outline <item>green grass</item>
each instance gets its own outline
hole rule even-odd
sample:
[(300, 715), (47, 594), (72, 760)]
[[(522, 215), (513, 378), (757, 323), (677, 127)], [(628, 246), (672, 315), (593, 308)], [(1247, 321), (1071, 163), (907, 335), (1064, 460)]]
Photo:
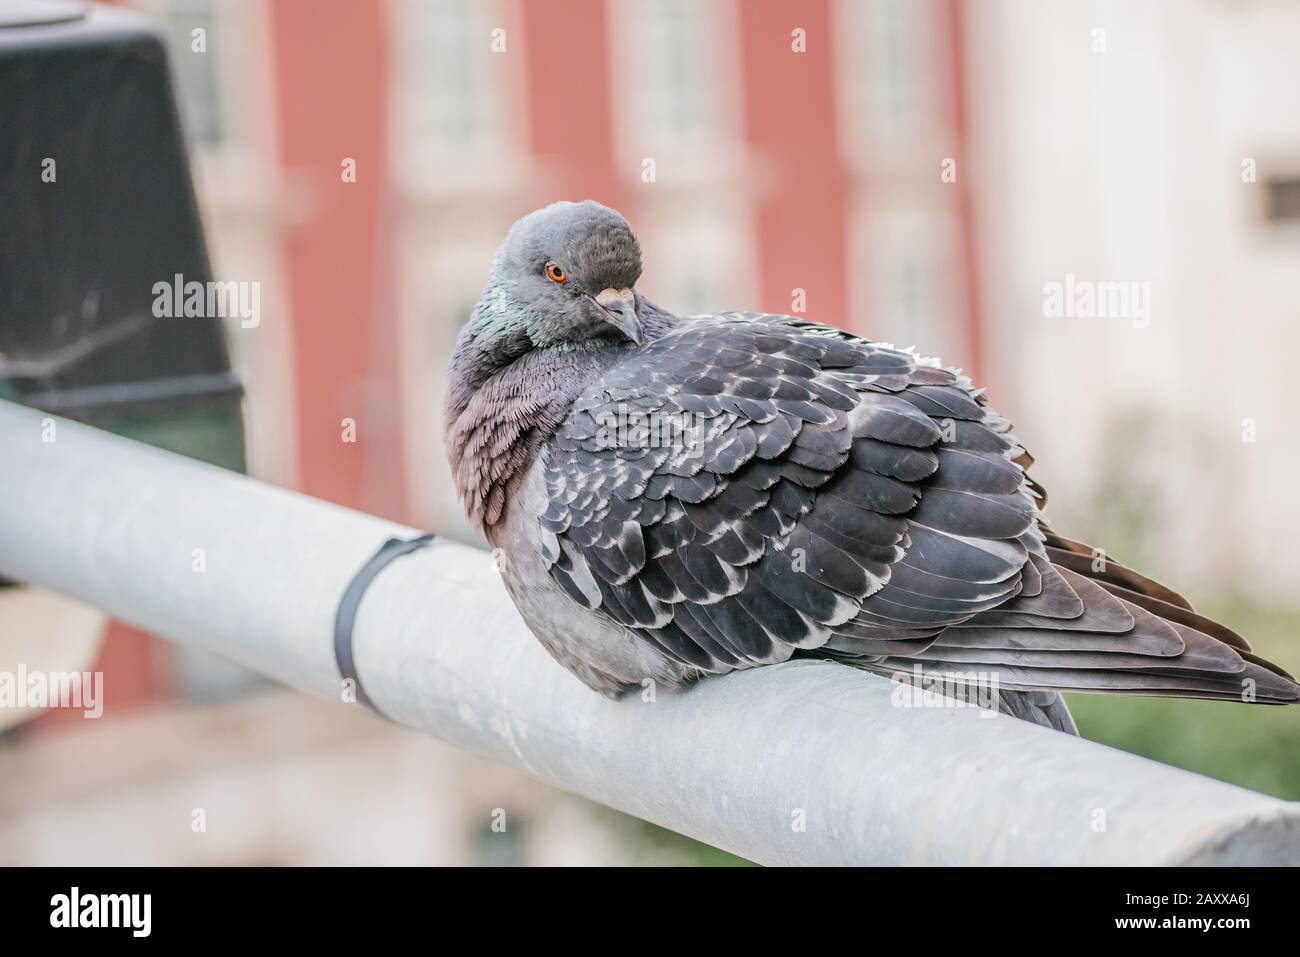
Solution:
[(754, 867), (752, 862), (645, 821), (613, 811), (608, 812), (627, 848), (628, 858), (627, 863), (634, 866), (649, 866)]

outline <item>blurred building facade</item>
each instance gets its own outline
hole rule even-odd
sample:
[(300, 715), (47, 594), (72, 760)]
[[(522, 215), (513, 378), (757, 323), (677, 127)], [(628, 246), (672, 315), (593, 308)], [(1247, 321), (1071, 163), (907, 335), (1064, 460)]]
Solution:
[[(385, 2), (134, 0), (165, 24), (218, 274), (262, 282), (265, 323), (229, 335), (246, 388), (254, 474), (333, 500), (470, 539), (443, 463), (440, 414), (444, 365), (506, 227), (522, 212), (558, 198), (598, 198), (626, 212), (646, 248), (645, 292), (673, 310), (805, 308), (809, 317), (940, 356), (983, 381), (1035, 453), (1060, 528), (1127, 540), (1126, 514), (1141, 511), (1143, 560), (1178, 581), (1230, 576), (1261, 595), (1289, 597), (1289, 571), (1257, 545), (1280, 527), (1300, 531), (1300, 498), (1290, 492), (1300, 438), (1282, 409), (1295, 333), (1297, 220), (1269, 198), (1300, 178), (1300, 137), (1284, 98), (1300, 79), (1293, 50), (1300, 14), (1287, 2), (1088, 4), (914, 0), (721, 1), (661, 0), (389, 0)], [(1086, 282), (1149, 282), (1150, 323), (1045, 317), (1043, 286), (1071, 275)], [(168, 682), (156, 650), (133, 638), (131, 660)]]
[[(678, 312), (748, 307), (795, 312), (899, 344), (915, 343), (979, 374), (982, 340), (974, 200), (965, 177), (942, 178), (945, 160), (961, 164), (969, 134), (965, 6), (956, 0), (694, 2), (690, 0), (375, 0), (131, 0), (165, 26), (217, 273), (261, 282), (265, 320), (258, 329), (228, 328), (233, 358), (249, 392), (246, 411), (253, 474), (335, 501), (472, 540), (450, 484), (440, 443), (443, 372), (458, 330), (478, 297), (496, 246), (515, 217), (559, 198), (594, 198), (621, 209), (635, 225), (646, 253), (645, 293)], [(179, 672), (172, 652), (134, 646), (126, 655), (166, 657), (155, 693)], [(181, 679), (203, 683), (208, 663), (181, 663)], [(140, 640), (117, 632), (109, 649)]]
[[(1017, 1), (977, 5), (981, 15), (969, 19), (976, 189), (992, 395), (1039, 459), (1035, 472), (1053, 494), (1049, 515), (1062, 531), (1090, 534), (1192, 594), (1231, 591), (1254, 603), (1295, 605), (1295, 574), (1273, 544), (1300, 532), (1300, 500), (1292, 478), (1300, 464), (1300, 429), (1290, 412), (1290, 365), (1300, 346), (1300, 221), (1294, 198), (1300, 194), (1300, 124), (1286, 100), (1300, 85), (1300, 6), (1275, 0), (1058, 4)], [(1046, 318), (1042, 287), (1072, 275), (1078, 280), (1150, 283), (1149, 315), (1114, 319)]]
[[(1291, 418), (1289, 362), (1300, 350), (1300, 136), (1290, 95), (1300, 87), (1300, 7), (1282, 0), (1046, 4), (1022, 0), (129, 0), (166, 29), (217, 276), (262, 283), (262, 323), (228, 330), (235, 365), (246, 386), (251, 469), (258, 478), (469, 540), (440, 447), (443, 369), (504, 232), (518, 215), (557, 199), (597, 198), (625, 212), (647, 253), (643, 292), (679, 313), (743, 307), (792, 312), (940, 357), (973, 373), (1040, 460), (1035, 472), (1052, 493), (1051, 517), (1064, 533), (1095, 537), (1181, 586), (1212, 580), (1265, 600), (1295, 602), (1290, 571), (1270, 543), (1300, 535), (1300, 497), (1294, 493), (1300, 434)], [(209, 657), (177, 653), (114, 625), (105, 656), (110, 707), (178, 694), (222, 697), (247, 679)], [(1045, 288), (1065, 280), (1149, 283), (1149, 316), (1097, 319), (1049, 316)]]
[[(218, 271), (225, 277), (262, 280), (267, 323), (229, 335), (246, 385), (253, 470), (261, 477), (377, 513), (469, 538), (443, 462), (440, 412), (445, 362), (507, 226), (522, 212), (559, 198), (596, 198), (624, 210), (640, 233), (647, 260), (643, 291), (677, 312), (746, 307), (792, 312), (942, 357), (984, 383), (1036, 454), (1058, 524), (1081, 535), (1113, 533), (1108, 509), (1130, 494), (1149, 517), (1140, 534), (1155, 570), (1181, 580), (1235, 576), (1262, 596), (1289, 597), (1289, 575), (1255, 543), (1280, 525), (1300, 532), (1300, 498), (1289, 492), (1299, 438), (1282, 411), (1297, 297), (1295, 210), (1273, 200), (1300, 179), (1300, 137), (1284, 92), (1297, 88), (1300, 11), (1280, 0), (1054, 4), (949, 0), (543, 0), (392, 0), (368, 2), (135, 0), (166, 23)], [(1150, 283), (1149, 322), (1045, 316), (1044, 286), (1066, 280)], [(356, 423), (356, 442), (341, 440), (345, 419)]]

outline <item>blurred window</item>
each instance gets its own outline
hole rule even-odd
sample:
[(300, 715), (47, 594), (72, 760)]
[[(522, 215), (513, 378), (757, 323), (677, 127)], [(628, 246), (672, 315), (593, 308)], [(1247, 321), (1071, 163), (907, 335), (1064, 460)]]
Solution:
[(646, 280), (640, 284), (658, 303), (684, 314), (740, 308), (753, 299), (750, 271), (755, 256), (745, 214), (726, 203), (711, 202), (706, 196), (688, 210), (674, 206), (660, 216), (652, 214), (645, 216), (639, 230), (645, 252)]
[(625, 38), (641, 52), (625, 76), (619, 63), (626, 62), (622, 56), (614, 58), (611, 81), (621, 84), (634, 102), (639, 124), (647, 136), (672, 140), (713, 138), (722, 116), (717, 52), (720, 42), (715, 6), (687, 0), (622, 0), (618, 20), (625, 30)]
[(610, 80), (620, 151), (629, 159), (653, 158), (676, 171), (670, 177), (673, 182), (726, 177), (731, 159), (729, 151), (738, 139), (737, 85), (733, 9), (728, 3), (701, 3), (690, 0), (617, 0), (610, 8)]
[(859, 220), (860, 235), (855, 258), (863, 267), (860, 271), (865, 290), (871, 337), (901, 347), (916, 346), (923, 355), (936, 355), (954, 363), (960, 354), (956, 277), (961, 273), (955, 221), (948, 212), (927, 206), (874, 205)]
[[(397, 0), (394, 19), (398, 78), (395, 91), (398, 102), (402, 141), (419, 149), (448, 153), (484, 152), (504, 144), (502, 71), (503, 55), (492, 51), (493, 31), (503, 27), (499, 3), (480, 0)], [(507, 56), (520, 37), (504, 34)]]
[(939, 44), (943, 22), (936, 0), (842, 0), (835, 11), (845, 113), (845, 137), (852, 152), (860, 158), (879, 159), (883, 156), (922, 149), (940, 132), (944, 119), (941, 109), (945, 62)]
[[(221, 25), (214, 0), (136, 0), (134, 5), (157, 19), (170, 60), (185, 133), (191, 142), (207, 147), (219, 145), (230, 135), (223, 113), (226, 107), (222, 93), (221, 72)], [(196, 50), (195, 30), (201, 30), (201, 50)]]
[(1300, 177), (1294, 178), (1279, 178), (1268, 181), (1266, 185), (1267, 193), (1266, 217), (1270, 222), (1284, 223), (1292, 223), (1300, 221)]

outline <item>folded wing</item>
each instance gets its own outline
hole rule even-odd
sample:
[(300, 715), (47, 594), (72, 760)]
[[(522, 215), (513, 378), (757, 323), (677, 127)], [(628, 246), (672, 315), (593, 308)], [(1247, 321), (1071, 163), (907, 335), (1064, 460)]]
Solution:
[(639, 351), (587, 390), (544, 452), (549, 505), (540, 519), (549, 573), (573, 600), (618, 622), (669, 657), (703, 672), (721, 672), (785, 660), (797, 653), (834, 657), (878, 673), (984, 673), (1009, 689), (1049, 689), (1290, 702), (1300, 691), (1284, 672), (1253, 655), (1239, 635), (1195, 613), (1183, 597), (1080, 544), (1052, 534), (1040, 517), (1044, 491), (1025, 474), (1032, 460), (969, 380), (931, 360), (787, 317), (730, 314), (691, 321)]

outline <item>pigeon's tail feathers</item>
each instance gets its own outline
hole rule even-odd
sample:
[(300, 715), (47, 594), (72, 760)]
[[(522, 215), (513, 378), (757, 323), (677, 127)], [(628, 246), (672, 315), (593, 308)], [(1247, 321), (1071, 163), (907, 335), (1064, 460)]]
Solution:
[[(885, 675), (919, 674), (927, 678), (977, 675), (980, 682), (1015, 692), (1075, 692), (1233, 700), (1247, 703), (1284, 704), (1300, 702), (1300, 685), (1283, 669), (1252, 653), (1244, 640), (1229, 629), (1189, 609), (1152, 594), (1177, 594), (1135, 573), (1126, 580), (1145, 589), (1141, 592), (1116, 583), (1115, 565), (1108, 563), (1087, 566), (1089, 574), (1043, 560), (1038, 566), (1043, 582), (1038, 595), (1018, 596), (990, 611), (982, 612), (925, 639), (882, 640), (853, 622), (827, 646), (858, 666)], [(1018, 717), (1027, 706), (1015, 700)]]
[[(1293, 676), (1279, 666), (1252, 652), (1251, 646), (1245, 638), (1223, 624), (1198, 613), (1186, 599), (1166, 586), (1131, 570), (1116, 562), (1100, 550), (1086, 544), (1064, 538), (1044, 528), (1047, 553), (1056, 566), (1069, 568), (1106, 589), (1110, 594), (1147, 612), (1173, 626), (1183, 635), (1189, 630), (1233, 648), (1247, 665), (1246, 674), (1253, 676), (1258, 668), (1270, 674), (1265, 679), (1271, 687), (1275, 684), (1272, 675), (1291, 685), (1290, 694), (1285, 696), (1287, 703), (1300, 700), (1300, 687)], [(1080, 556), (1094, 556), (1085, 564), (1079, 563)]]
[(1104, 585), (1124, 588), (1130, 592), (1152, 598), (1191, 612), (1192, 606), (1186, 598), (1164, 585), (1128, 568), (1117, 562), (1101, 549), (1057, 535), (1049, 529), (1044, 528), (1047, 551), (1053, 563), (1095, 580)]

